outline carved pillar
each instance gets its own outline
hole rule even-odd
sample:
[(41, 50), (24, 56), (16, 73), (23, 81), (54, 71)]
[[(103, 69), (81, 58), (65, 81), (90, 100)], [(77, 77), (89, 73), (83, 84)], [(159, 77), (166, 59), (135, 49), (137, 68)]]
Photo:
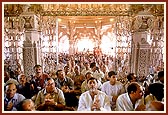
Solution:
[(132, 57), (133, 61), (132, 59), (132, 72), (136, 73), (137, 76), (147, 76), (149, 73), (148, 69), (150, 62), (150, 46), (146, 39), (147, 39), (147, 35), (146, 32), (137, 32), (133, 34), (134, 47), (132, 49), (132, 55), (133, 53)]
[(148, 13), (144, 11), (145, 12), (141, 12), (136, 16), (134, 21), (133, 22), (133, 30), (134, 32), (132, 37), (133, 39), (133, 45), (134, 47), (132, 49), (132, 65), (133, 65), (131, 69), (133, 73), (134, 72), (137, 76), (147, 76), (149, 73), (149, 68), (148, 70), (150, 63), (150, 45), (147, 41), (148, 29), (149, 28), (152, 17), (153, 16), (148, 14), (150, 13)]
[(33, 68), (35, 64), (41, 64), (39, 60), (40, 60), (40, 56), (38, 55), (39, 49), (37, 48), (38, 44), (37, 43), (39, 40), (39, 34), (37, 28), (38, 30), (37, 17), (34, 13), (34, 12), (27, 11), (29, 10), (27, 9), (31, 6), (29, 5), (25, 5), (25, 9), (22, 11), (24, 11), (20, 16), (20, 18), (22, 18), (24, 29), (25, 27), (25, 39), (23, 43), (23, 60), (24, 70), (24, 74), (27, 76), (29, 76), (33, 74)]
[(30, 40), (26, 40), (25, 42), (24, 40), (23, 47), (23, 58), (24, 72), (26, 76), (32, 75), (33, 73), (33, 66), (35, 65), (34, 52), (35, 54), (34, 50), (33, 46), (34, 47), (31, 41)]
[(68, 23), (69, 29), (69, 53), (70, 55), (75, 53), (75, 49), (76, 50), (74, 46), (75, 44), (74, 45), (75, 42), (74, 37), (73, 37), (75, 33), (74, 28), (75, 30), (75, 26), (73, 22), (69, 21)]
[(137, 55), (135, 68), (136, 69), (135, 71), (138, 76), (147, 76), (149, 73), (150, 57), (150, 46), (148, 42), (145, 40), (147, 39), (142, 37), (141, 40), (142, 41), (137, 44), (137, 50), (136, 55), (137, 53), (136, 57)]

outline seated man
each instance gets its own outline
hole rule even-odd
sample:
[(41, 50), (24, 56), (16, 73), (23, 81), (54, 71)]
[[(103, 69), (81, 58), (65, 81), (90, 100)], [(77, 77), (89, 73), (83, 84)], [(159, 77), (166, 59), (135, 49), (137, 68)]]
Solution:
[(101, 83), (103, 78), (104, 80), (104, 74), (97, 65), (97, 63), (95, 62), (91, 62), (93, 63), (90, 63), (91, 72), (93, 73), (93, 77), (97, 78)]
[(98, 82), (96, 78), (92, 77), (88, 80), (88, 85), (87, 83), (89, 90), (81, 94), (80, 99), (79, 97), (79, 102), (77, 110), (80, 111), (111, 111), (110, 102), (109, 97), (103, 92), (97, 89), (97, 86)]
[(116, 110), (119, 111), (145, 111), (146, 108), (144, 104), (140, 104), (140, 99), (142, 98), (143, 94), (142, 86), (141, 86), (136, 82), (132, 82), (132, 84), (131, 82), (127, 88), (127, 91), (129, 92), (119, 95), (116, 102)]
[(125, 93), (125, 88), (124, 88), (122, 83), (119, 81), (117, 81), (117, 76), (116, 78), (117, 73), (113, 71), (109, 71), (111, 72), (108, 72), (109, 81), (107, 81), (103, 83), (101, 91), (105, 92), (108, 96), (109, 96), (112, 109), (113, 110), (115, 110), (116, 106), (116, 101), (119, 95), (120, 95), (124, 93)]
[[(87, 83), (90, 78), (93, 77), (93, 73), (91, 72), (87, 72), (85, 76), (85, 81), (82, 82), (81, 87), (81, 92), (84, 93), (84, 92), (89, 90)], [(98, 89), (101, 90), (102, 84), (98, 79), (97, 82), (98, 80), (98, 84), (96, 85), (98, 85)]]
[(127, 80), (128, 80), (126, 84), (125, 85), (125, 91), (127, 91), (127, 89), (128, 85), (132, 82), (137, 82), (137, 79), (135, 73), (129, 73), (127, 76)]
[(8, 83), (7, 85), (6, 83), (5, 90), (4, 105), (4, 110), (7, 111), (17, 111), (17, 108), (20, 102), (24, 100), (25, 98), (22, 94), (16, 93), (17, 89), (16, 88), (16, 84), (12, 83)]
[(74, 81), (69, 77), (65, 76), (65, 72), (62, 70), (57, 70), (56, 74), (57, 76), (57, 78), (55, 82), (56, 82), (56, 87), (57, 87), (63, 91), (65, 97), (66, 105), (66, 106), (71, 107), (76, 107), (78, 103), (78, 99), (77, 99), (75, 90), (74, 89)]
[(151, 83), (148, 88), (149, 92), (149, 96), (148, 94), (145, 98), (145, 104), (148, 105), (153, 101), (158, 101), (163, 102), (164, 100), (164, 85), (162, 83), (158, 82), (154, 83)]
[(42, 67), (41, 65), (35, 65), (34, 68), (33, 67), (35, 74), (34, 72), (34, 76), (33, 74), (32, 77), (29, 82), (35, 86), (33, 87), (38, 89), (36, 93), (38, 93), (38, 91), (44, 88), (44, 84), (45, 80), (49, 77), (49, 75), (43, 72)]
[(32, 83), (31, 85), (28, 81), (27, 83), (27, 78), (24, 74), (20, 74), (19, 76), (18, 74), (18, 81), (19, 83), (17, 89), (18, 87), (17, 92), (23, 95), (24, 97), (25, 95), (25, 98), (29, 99), (33, 97), (37, 91), (37, 88), (33, 87), (35, 88), (32, 88), (32, 85), (34, 86)]
[(34, 102), (30, 99), (25, 99), (19, 104), (19, 108), (18, 111), (35, 111), (35, 107)]
[(47, 78), (45, 82), (45, 88), (40, 91), (39, 92), (37, 95), (35, 102), (36, 110), (47, 111), (53, 111), (60, 110), (64, 109), (65, 104), (65, 100), (64, 95), (62, 91), (56, 87), (55, 88), (55, 83), (53, 79), (51, 78)]

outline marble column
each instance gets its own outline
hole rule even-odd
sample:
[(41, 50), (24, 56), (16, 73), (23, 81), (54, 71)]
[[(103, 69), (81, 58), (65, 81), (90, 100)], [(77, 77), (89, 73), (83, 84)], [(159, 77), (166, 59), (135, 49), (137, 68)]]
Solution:
[(146, 32), (136, 32), (133, 36), (134, 41), (135, 45), (134, 49), (133, 50), (133, 66), (132, 66), (133, 68), (132, 69), (134, 73), (136, 73), (137, 76), (147, 76), (149, 73), (149, 67), (148, 69), (150, 62), (150, 46), (146, 39), (147, 39), (147, 37)]
[(20, 16), (20, 17), (22, 20), (22, 25), (24, 26), (25, 32), (25, 40), (23, 42), (23, 67), (24, 71), (23, 69), (25, 75), (28, 76), (32, 75), (34, 73), (33, 68), (35, 64), (42, 64), (40, 63), (41, 58), (39, 57), (41, 57), (39, 52), (40, 52), (40, 48), (38, 42), (39, 44), (39, 37), (40, 39), (39, 35), (40, 35), (38, 31), (38, 23), (37, 19), (38, 17), (35, 13), (28, 10), (30, 6), (31, 5), (27, 5), (23, 11), (24, 11)]
[(133, 31), (134, 31), (132, 35), (133, 42), (132, 47), (133, 45), (132, 51), (131, 64), (132, 64), (131, 68), (131, 72), (133, 72), (138, 76), (147, 76), (149, 73), (150, 58), (150, 48), (151, 48), (149, 43), (147, 41), (148, 30), (150, 25), (148, 22), (153, 18), (152, 15), (145, 15), (143, 14), (147, 14), (148, 13), (144, 13), (141, 15), (142, 13), (136, 16), (134, 21), (133, 22)]

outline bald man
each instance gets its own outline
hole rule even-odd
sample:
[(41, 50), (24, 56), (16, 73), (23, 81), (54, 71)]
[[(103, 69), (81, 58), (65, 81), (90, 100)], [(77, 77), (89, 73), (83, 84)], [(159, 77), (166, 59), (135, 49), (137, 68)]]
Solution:
[(35, 111), (35, 107), (34, 102), (30, 99), (25, 99), (24, 101), (23, 99), (22, 106), (22, 110), (25, 111)]

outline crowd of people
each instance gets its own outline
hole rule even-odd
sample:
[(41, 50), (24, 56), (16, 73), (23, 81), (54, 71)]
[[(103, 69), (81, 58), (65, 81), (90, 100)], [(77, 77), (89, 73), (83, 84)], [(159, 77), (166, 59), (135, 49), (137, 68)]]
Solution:
[(136, 76), (136, 74), (127, 72), (124, 76), (121, 76), (120, 71), (114, 71), (113, 68), (109, 68), (106, 61), (101, 61), (92, 55), (94, 57), (87, 59), (83, 59), (79, 61), (72, 57), (66, 60), (64, 60), (62, 56), (59, 57), (59, 61), (55, 70), (53, 70), (46, 72), (41, 65), (36, 65), (32, 68), (34, 69), (34, 73), (30, 76), (26, 76), (18, 65), (17, 72), (10, 74), (8, 67), (5, 67), (4, 74), (4, 111), (164, 111), (164, 73), (164, 69), (147, 76)]

